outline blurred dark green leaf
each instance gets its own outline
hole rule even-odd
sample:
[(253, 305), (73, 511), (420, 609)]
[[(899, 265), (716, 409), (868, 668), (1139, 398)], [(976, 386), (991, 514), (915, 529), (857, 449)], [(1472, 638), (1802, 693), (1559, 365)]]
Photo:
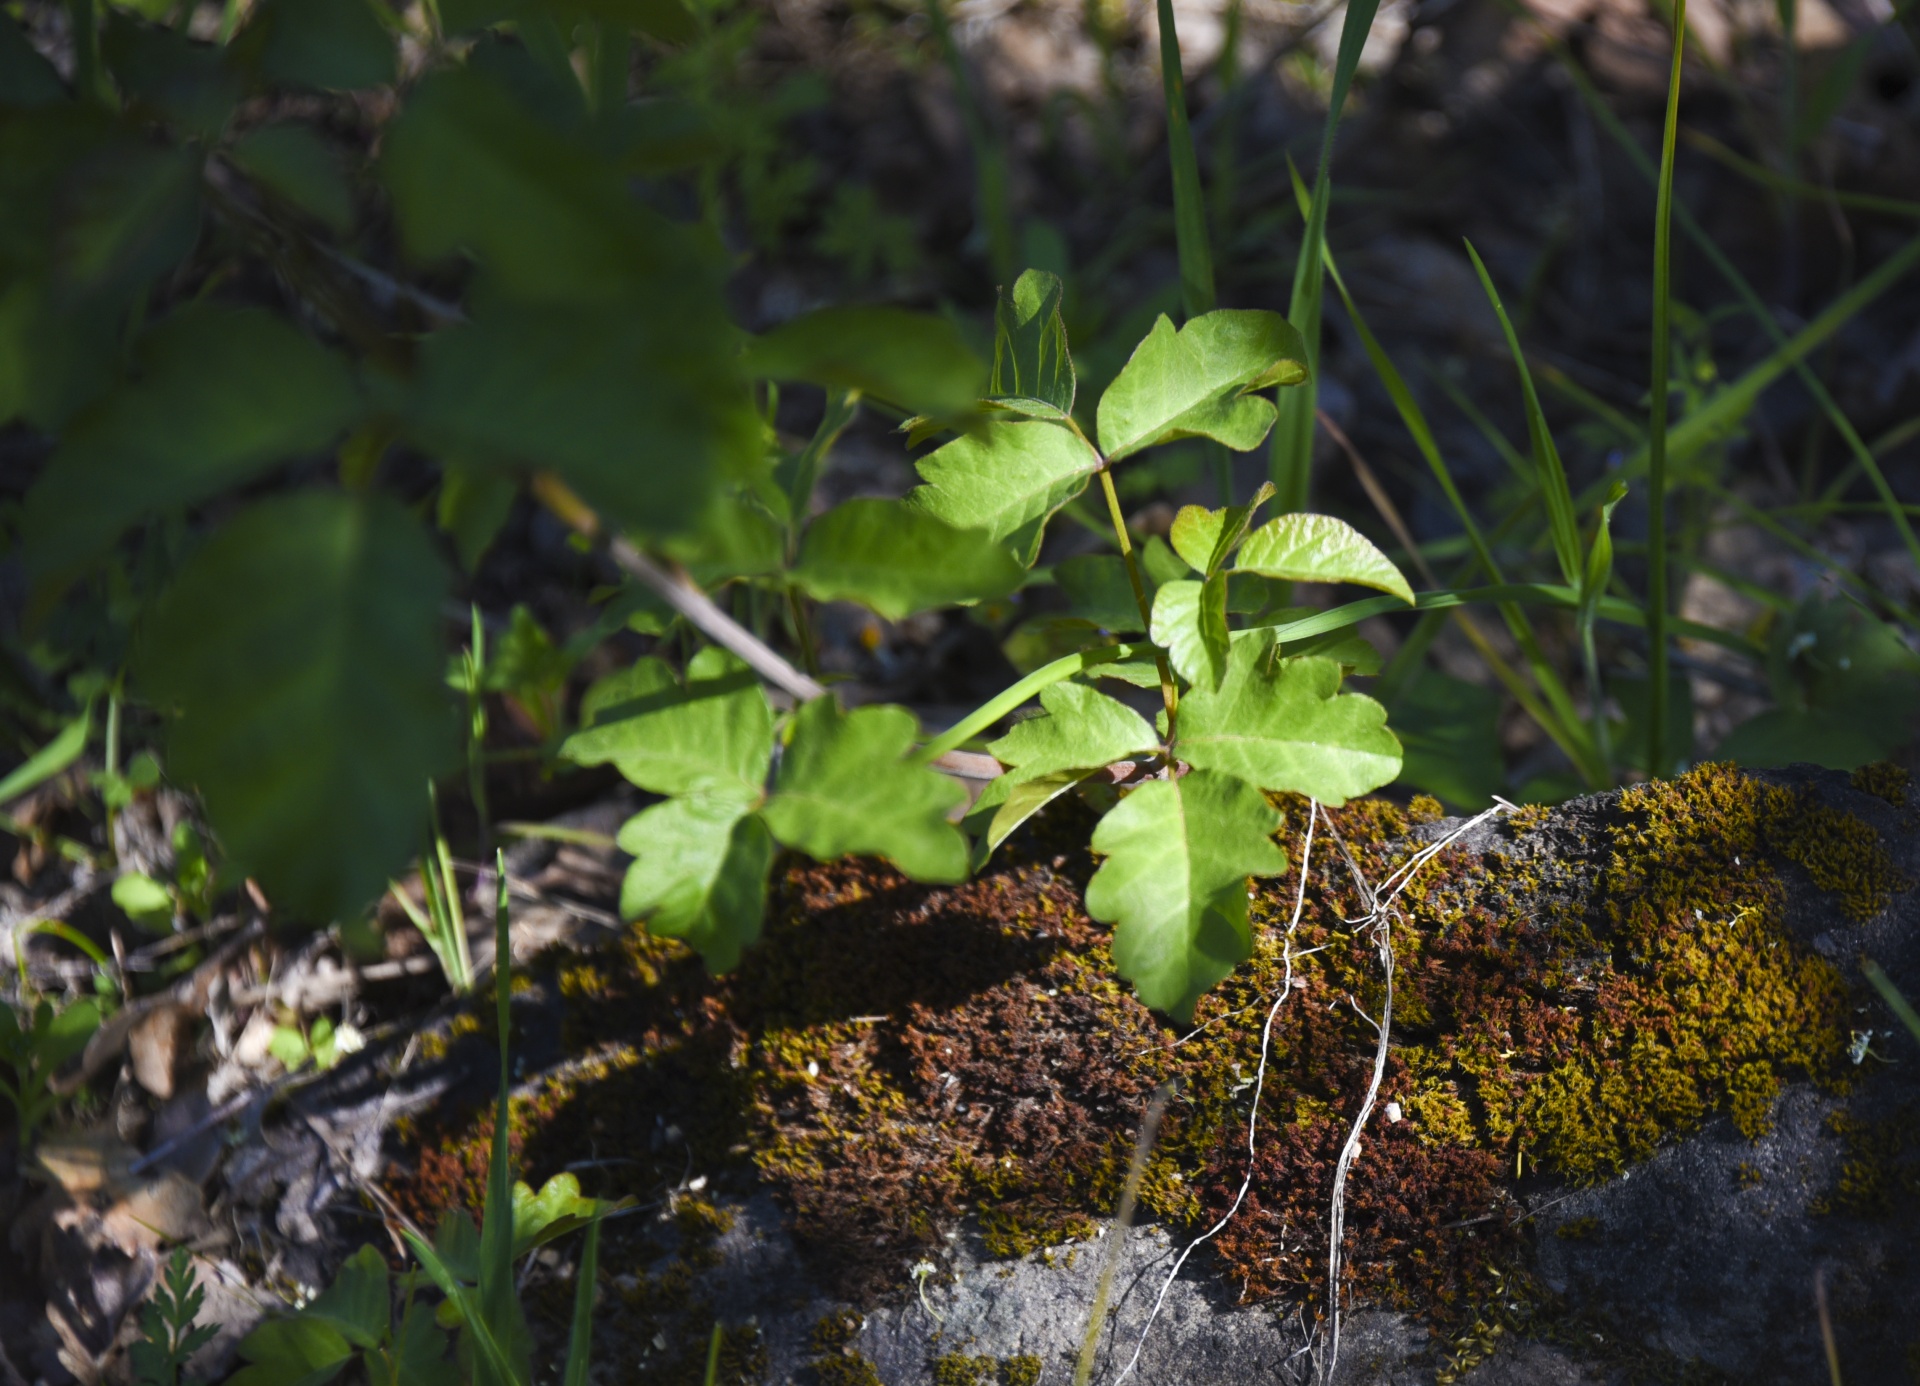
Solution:
[(235, 59), (267, 82), (337, 89), (365, 88), (394, 81), (398, 42), (374, 9), (380, 0), (259, 0), (230, 47)]
[(1390, 706), (1390, 724), (1404, 751), (1399, 782), (1433, 795), (1462, 810), (1479, 811), (1504, 787), (1503, 759), (1498, 724), (1503, 702), (1497, 690), (1464, 681), (1435, 670), (1426, 670)]
[(210, 139), (221, 132), (242, 94), (239, 80), (226, 64), (219, 47), (195, 42), (174, 29), (139, 21), (116, 9), (109, 9), (101, 43), (102, 58), (134, 108), (147, 110), (184, 133)]
[(986, 370), (947, 318), (884, 307), (847, 306), (822, 309), (787, 322), (751, 342), (745, 352), (745, 369), (751, 376), (800, 381), (859, 392), (897, 405), (915, 415), (950, 417), (966, 412), (985, 388)]
[(446, 641), (442, 613), (449, 577), (425, 531), (398, 503), (383, 497), (308, 491), (258, 504), (229, 523), (186, 563), (144, 632), (135, 667), (144, 696), (178, 714), (168, 736), (170, 772), (202, 792), (212, 826), (232, 859), (258, 878), (277, 907), (310, 921), (325, 921), (365, 907), (409, 858), (418, 833), (425, 782), (454, 763), (456, 719), (443, 679)]
[(65, 100), (67, 92), (55, 69), (32, 46), (17, 20), (10, 14), (0, 14), (0, 106), (30, 107)]
[(236, 141), (229, 153), (235, 164), (271, 192), (338, 232), (345, 232), (351, 225), (353, 208), (350, 190), (337, 155), (318, 134), (303, 125), (284, 124), (256, 128)]
[(278, 316), (262, 310), (195, 305), (177, 313), (142, 339), (140, 375), (73, 426), (27, 498), (27, 553), (31, 569), (41, 577), (65, 575), (109, 545), (123, 528), (153, 513), (197, 503), (280, 462), (322, 449), (340, 435), (359, 409), (359, 397), (343, 363)]

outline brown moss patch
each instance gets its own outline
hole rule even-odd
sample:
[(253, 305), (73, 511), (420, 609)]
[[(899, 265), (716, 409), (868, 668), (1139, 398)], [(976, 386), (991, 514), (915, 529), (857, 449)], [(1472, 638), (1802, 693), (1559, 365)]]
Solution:
[[(1262, 1022), (1284, 983), (1294, 876), (1263, 882), (1250, 905), (1256, 955), (1203, 1001), (1189, 1037), (1151, 1016), (1111, 974), (1107, 930), (1085, 916), (1087, 813), (1064, 800), (965, 886), (917, 887), (873, 862), (785, 863), (772, 891), (765, 939), (730, 977), (711, 979), (682, 947), (639, 932), (559, 972), (573, 1066), (515, 1108), (515, 1139), (535, 1180), (570, 1162), (616, 1156), (593, 1191), (656, 1198), (695, 1170), (740, 1193), (758, 1181), (782, 1198), (825, 1289), (859, 1299), (894, 1292), (962, 1217), (975, 1217), (996, 1253), (1015, 1254), (1085, 1233), (1112, 1208), (1147, 1093), (1169, 1075), (1183, 1078), (1141, 1191), (1147, 1213), (1189, 1227), (1223, 1214), (1247, 1173), (1246, 1142)], [(1577, 1181), (1603, 1180), (1723, 1110), (1751, 1135), (1763, 1130), (1782, 1082), (1844, 1078), (1848, 999), (1838, 973), (1785, 929), (1786, 861), (1859, 916), (1904, 886), (1870, 828), (1789, 790), (1712, 765), (1678, 780), (1630, 788), (1607, 815), (1591, 808), (1510, 824), (1507, 850), (1444, 852), (1402, 894), (1390, 931), (1396, 960), (1393, 1049), (1349, 1185), (1346, 1257), (1355, 1298), (1400, 1304), (1462, 1322), (1501, 1288), (1520, 1252), (1514, 1183), (1537, 1174)], [(1321, 835), (1293, 948), (1295, 986), (1275, 1022), (1248, 1198), (1212, 1254), (1246, 1297), (1321, 1292), (1331, 1171), (1369, 1080), (1385, 980), (1349, 872)], [(1332, 815), (1364, 871), (1379, 881), (1406, 856), (1399, 841), (1431, 808), (1361, 800)], [(413, 1207), (474, 1195), (486, 1148), (484, 1115), (420, 1151)], [(816, 1352), (815, 1376), (854, 1385), (873, 1368), (841, 1345)], [(1286, 844), (1297, 864), (1307, 804), (1287, 800)]]

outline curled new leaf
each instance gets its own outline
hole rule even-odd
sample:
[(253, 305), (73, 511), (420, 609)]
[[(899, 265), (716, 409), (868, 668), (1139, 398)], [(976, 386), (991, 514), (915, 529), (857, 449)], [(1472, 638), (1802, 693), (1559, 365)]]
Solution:
[(1286, 855), (1272, 839), (1281, 817), (1254, 786), (1230, 775), (1201, 770), (1176, 779), (1150, 781), (1131, 793), (1104, 817), (1093, 834), (1092, 847), (1107, 858), (1088, 885), (1085, 902), (1092, 917), (1116, 924), (1113, 949), (1117, 969), (1134, 984), (1144, 1003), (1185, 1020), (1200, 997), (1249, 955), (1246, 878), (1279, 874), (1286, 869)]
[(1002, 290), (996, 311), (996, 339), (989, 393), (991, 401), (1024, 413), (1063, 418), (1071, 415), (1076, 393), (1076, 378), (1060, 310), (1064, 291), (1059, 277), (1040, 270), (1026, 270), (1010, 291)]
[(1234, 570), (1288, 581), (1347, 582), (1388, 592), (1411, 604), (1415, 597), (1403, 574), (1372, 543), (1346, 522), (1324, 515), (1297, 513), (1277, 517), (1249, 535), (1240, 550)]

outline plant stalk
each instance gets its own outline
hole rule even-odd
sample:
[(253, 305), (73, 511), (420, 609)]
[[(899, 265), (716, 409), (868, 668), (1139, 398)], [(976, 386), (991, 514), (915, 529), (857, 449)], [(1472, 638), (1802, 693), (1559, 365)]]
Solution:
[[(1114, 532), (1142, 620), (1151, 639), (1151, 607), (1109, 469), (1103, 463), (1099, 475)], [(1172, 720), (1177, 714), (1178, 696), (1167, 656), (1162, 652), (1156, 652), (1156, 663), (1164, 703), (1169, 719), (1168, 736), (1172, 735)]]

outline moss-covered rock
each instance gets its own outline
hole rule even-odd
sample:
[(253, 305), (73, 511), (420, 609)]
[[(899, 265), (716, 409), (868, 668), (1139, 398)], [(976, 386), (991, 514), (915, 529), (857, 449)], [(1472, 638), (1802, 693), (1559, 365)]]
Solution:
[[(1143, 1180), (1143, 1214), (1179, 1234), (1237, 1211), (1194, 1268), (1248, 1303), (1324, 1304), (1332, 1173), (1369, 1083), (1391, 977), (1390, 1039), (1376, 1106), (1347, 1185), (1343, 1289), (1350, 1302), (1405, 1312), (1456, 1343), (1486, 1330), (1490, 1302), (1544, 1333), (1554, 1295), (1530, 1274), (1543, 1190), (1603, 1186), (1724, 1114), (1743, 1143), (1767, 1138), (1783, 1088), (1799, 1083), (1833, 1108), (1856, 1078), (1859, 993), (1842, 936), (1878, 920), (1907, 889), (1912, 827), (1900, 776), (1756, 777), (1709, 765), (1681, 778), (1482, 825), (1406, 879), (1385, 917), (1365, 923), (1364, 890), (1453, 829), (1430, 803), (1358, 802), (1321, 816), (1310, 855), (1306, 801), (1283, 800), (1289, 858), (1308, 867), (1297, 925), (1297, 876), (1261, 883), (1251, 899), (1256, 955), (1202, 1002), (1190, 1034), (1176, 1033), (1113, 978), (1106, 931), (1083, 912), (1087, 826), (1070, 807), (1049, 813), (975, 881), (949, 889), (914, 886), (873, 862), (789, 863), (776, 885), (766, 939), (731, 977), (710, 979), (679, 946), (637, 931), (595, 956), (555, 962), (572, 1061), (516, 1104), (514, 1138), (535, 1175), (614, 1152), (602, 1188), (651, 1200), (698, 1172), (718, 1195), (770, 1189), (784, 1209), (815, 1289), (864, 1308), (898, 1301), (950, 1265), (955, 1230), (973, 1228), (988, 1256), (1018, 1257), (1088, 1236), (1114, 1204), (1146, 1095), (1169, 1077), (1181, 1083)], [(489, 1135), (486, 1118), (424, 1133), (408, 1199), (417, 1208), (470, 1195)], [(966, 1346), (925, 1356), (935, 1379), (1001, 1380), (1010, 1369)], [(874, 1368), (850, 1343), (812, 1353), (816, 1379), (854, 1382)], [(673, 1229), (631, 1236), (624, 1254), (643, 1261), (700, 1238)], [(1580, 1247), (1582, 1224), (1561, 1219), (1558, 1247)]]

